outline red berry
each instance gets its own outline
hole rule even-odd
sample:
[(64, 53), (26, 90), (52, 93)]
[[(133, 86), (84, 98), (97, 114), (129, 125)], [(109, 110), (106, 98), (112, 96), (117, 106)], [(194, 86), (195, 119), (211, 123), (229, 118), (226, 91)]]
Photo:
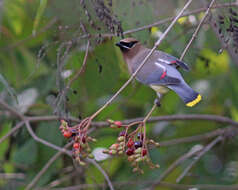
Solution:
[(74, 149), (78, 149), (80, 146), (80, 144), (78, 143), (74, 143), (73, 146)]
[(134, 145), (134, 140), (133, 142), (132, 138), (129, 138), (128, 142), (127, 143), (127, 147), (130, 148)]
[(114, 125), (116, 125), (119, 129), (122, 125), (122, 122), (120, 121), (114, 121)]
[(142, 152), (142, 156), (145, 156), (147, 154), (147, 150), (145, 149), (143, 149)]
[(134, 150), (136, 149), (133, 148), (129, 148), (126, 150), (126, 154), (129, 156), (133, 154), (134, 154)]
[(66, 138), (70, 138), (72, 135), (73, 134), (69, 131), (64, 131), (63, 136)]

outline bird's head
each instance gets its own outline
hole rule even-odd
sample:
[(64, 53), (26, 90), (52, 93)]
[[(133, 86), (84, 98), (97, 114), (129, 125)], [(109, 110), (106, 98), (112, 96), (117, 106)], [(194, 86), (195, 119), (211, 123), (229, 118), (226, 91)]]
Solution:
[(134, 49), (139, 45), (139, 41), (133, 38), (127, 38), (120, 40), (117, 44), (116, 42), (116, 46), (118, 46), (121, 50), (123, 52), (127, 52)]

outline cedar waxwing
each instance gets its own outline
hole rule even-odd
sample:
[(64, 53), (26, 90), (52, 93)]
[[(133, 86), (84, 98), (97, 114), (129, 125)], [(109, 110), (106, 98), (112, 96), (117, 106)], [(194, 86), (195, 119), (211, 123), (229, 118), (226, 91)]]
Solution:
[[(194, 91), (184, 80), (177, 68), (180, 67), (187, 71), (189, 70), (188, 66), (177, 58), (160, 51), (154, 51), (145, 64), (136, 75), (135, 78), (140, 82), (144, 84), (149, 86), (156, 91), (159, 99), (170, 89), (176, 92), (186, 104), (186, 106), (192, 107), (193, 106), (200, 102), (202, 98), (200, 94)], [(133, 38), (126, 38), (121, 40), (116, 44), (122, 52), (124, 59), (128, 66), (128, 68), (131, 74), (135, 72), (140, 65), (151, 50), (147, 48), (143, 47), (139, 41)]]

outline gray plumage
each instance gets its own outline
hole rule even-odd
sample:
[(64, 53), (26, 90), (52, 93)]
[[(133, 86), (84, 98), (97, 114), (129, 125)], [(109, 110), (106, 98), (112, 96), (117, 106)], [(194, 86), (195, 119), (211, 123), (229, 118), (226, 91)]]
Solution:
[[(201, 97), (198, 93), (193, 90), (184, 80), (180, 72), (176, 69), (180, 66), (185, 70), (189, 70), (188, 66), (184, 63), (175, 57), (171, 56), (170, 55), (160, 51), (154, 51), (145, 64), (137, 74), (136, 79), (140, 82), (151, 87), (160, 95), (166, 93), (166, 88), (170, 89), (176, 92), (185, 103), (189, 106), (195, 104), (200, 101)], [(123, 56), (128, 66), (130, 73), (134, 73), (141, 64), (145, 58), (151, 50), (142, 46), (138, 41), (132, 38), (127, 38), (122, 40), (117, 44), (120, 48), (123, 54)]]

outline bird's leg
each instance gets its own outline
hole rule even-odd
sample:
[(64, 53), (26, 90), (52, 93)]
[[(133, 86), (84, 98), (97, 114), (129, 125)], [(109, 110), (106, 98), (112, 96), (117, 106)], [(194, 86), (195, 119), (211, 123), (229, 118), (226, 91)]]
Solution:
[(161, 101), (162, 95), (161, 94), (157, 92), (157, 97), (154, 101), (154, 105), (155, 103), (159, 108), (161, 106), (160, 99)]

